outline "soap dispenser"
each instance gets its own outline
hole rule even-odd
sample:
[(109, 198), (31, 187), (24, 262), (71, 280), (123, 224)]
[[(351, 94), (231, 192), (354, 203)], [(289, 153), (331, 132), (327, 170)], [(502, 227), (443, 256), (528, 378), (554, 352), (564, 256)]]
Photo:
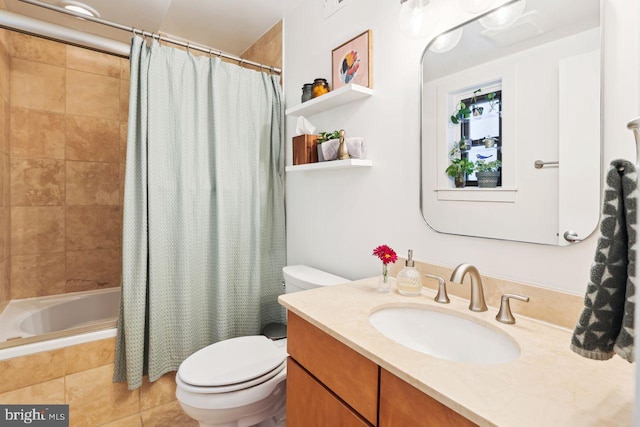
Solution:
[(408, 257), (404, 267), (398, 274), (396, 278), (396, 285), (399, 293), (408, 296), (417, 296), (421, 294), (422, 285), (421, 276), (417, 269), (415, 268), (413, 258), (413, 250), (408, 250)]

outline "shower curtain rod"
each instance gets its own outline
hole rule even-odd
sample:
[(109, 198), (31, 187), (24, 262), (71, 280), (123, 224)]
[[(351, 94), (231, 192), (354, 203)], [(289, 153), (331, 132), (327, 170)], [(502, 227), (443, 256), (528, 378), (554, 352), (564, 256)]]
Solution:
[(37, 0), (19, 0), (19, 1), (75, 17), (121, 30), (131, 32), (134, 34), (142, 35), (144, 37), (148, 36), (155, 39), (184, 47), (188, 49), (196, 50), (220, 57), (239, 62), (241, 66), (246, 64), (268, 70), (272, 73), (280, 74), (282, 69), (262, 64), (225, 53), (219, 50), (178, 40), (168, 37), (127, 26), (100, 18), (86, 15), (66, 9)]

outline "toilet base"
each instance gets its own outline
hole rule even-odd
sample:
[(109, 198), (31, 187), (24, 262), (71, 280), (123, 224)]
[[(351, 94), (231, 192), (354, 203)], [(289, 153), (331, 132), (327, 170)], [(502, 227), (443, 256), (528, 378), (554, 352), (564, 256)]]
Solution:
[(192, 418), (198, 421), (201, 427), (284, 427), (286, 415), (286, 381), (281, 381), (274, 389), (269, 397), (250, 404), (233, 408), (217, 409), (207, 409), (194, 407), (184, 403), (178, 399), (183, 411)]

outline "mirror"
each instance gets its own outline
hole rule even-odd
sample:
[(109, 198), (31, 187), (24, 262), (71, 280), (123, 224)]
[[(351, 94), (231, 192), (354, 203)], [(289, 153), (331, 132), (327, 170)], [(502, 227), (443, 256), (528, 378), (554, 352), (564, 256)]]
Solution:
[[(517, 0), (483, 15), (435, 38), (426, 48), (422, 59), (421, 92), (421, 211), (428, 225), (437, 232), (554, 245), (567, 245), (585, 238), (596, 229), (599, 218), (601, 159), (601, 41), (599, 0)], [(467, 168), (466, 176), (456, 177), (454, 171)], [(564, 238), (566, 232), (574, 233), (578, 239)]]

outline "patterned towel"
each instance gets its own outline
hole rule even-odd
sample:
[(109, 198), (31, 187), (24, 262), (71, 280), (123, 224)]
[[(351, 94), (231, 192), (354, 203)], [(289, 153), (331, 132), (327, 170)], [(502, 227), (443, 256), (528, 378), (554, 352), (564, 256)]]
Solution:
[[(636, 220), (637, 188), (635, 167), (629, 161), (613, 160), (607, 174), (600, 226), (601, 235), (598, 241), (594, 262), (591, 267), (590, 278), (585, 297), (585, 307), (573, 334), (570, 347), (575, 352), (585, 357), (597, 360), (608, 360), (616, 353), (628, 361), (633, 362), (635, 286)], [(619, 171), (617, 166), (623, 166), (625, 171)]]

